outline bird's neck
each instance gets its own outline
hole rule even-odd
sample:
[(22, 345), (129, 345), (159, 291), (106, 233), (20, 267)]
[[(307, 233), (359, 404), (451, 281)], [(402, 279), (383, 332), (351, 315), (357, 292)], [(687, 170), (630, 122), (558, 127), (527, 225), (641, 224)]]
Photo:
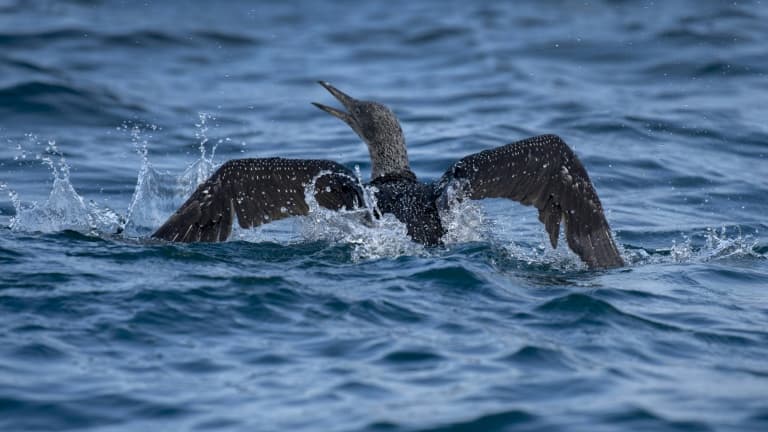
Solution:
[(380, 177), (401, 175), (407, 177), (412, 176), (415, 180), (415, 175), (410, 168), (404, 139), (400, 138), (386, 142), (369, 144), (368, 147), (372, 163), (372, 171), (371, 178), (376, 179)]
[(418, 182), (415, 173), (409, 169), (407, 170), (394, 173), (390, 173), (376, 177), (372, 178), (370, 184), (376, 186), (394, 182), (397, 183), (406, 182), (413, 183)]

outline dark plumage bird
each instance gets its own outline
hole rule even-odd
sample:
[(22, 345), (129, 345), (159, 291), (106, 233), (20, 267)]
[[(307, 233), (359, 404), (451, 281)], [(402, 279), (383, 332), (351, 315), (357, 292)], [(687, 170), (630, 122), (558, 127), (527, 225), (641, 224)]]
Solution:
[[(566, 238), (569, 246), (591, 269), (623, 266), (623, 261), (615, 245), (599, 199), (584, 167), (570, 148), (556, 135), (538, 136), (467, 156), (456, 163), (435, 183), (420, 183), (410, 167), (403, 133), (395, 114), (381, 103), (356, 100), (325, 82), (319, 82), (342, 104), (346, 111), (315, 103), (317, 107), (347, 123), (367, 143), (372, 163), (372, 181), (368, 184), (374, 187), (379, 212), (392, 214), (407, 226), (408, 233), (413, 240), (428, 245), (438, 245), (445, 231), (440, 218), (440, 210), (456, 199), (508, 198), (537, 208), (553, 247), (557, 246), (561, 220), (565, 221)], [(157, 238), (182, 242), (214, 242), (228, 239), (235, 215), (241, 227), (248, 228), (291, 216), (308, 214), (309, 208), (305, 198), (305, 186), (315, 181), (315, 197), (319, 205), (334, 210), (355, 208), (363, 204), (363, 193), (351, 170), (333, 161), (268, 158), (231, 160), (225, 163), (152, 235)]]

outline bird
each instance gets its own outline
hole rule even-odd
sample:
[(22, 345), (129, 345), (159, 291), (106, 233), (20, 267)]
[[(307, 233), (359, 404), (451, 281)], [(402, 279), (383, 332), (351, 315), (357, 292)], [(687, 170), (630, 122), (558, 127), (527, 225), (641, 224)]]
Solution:
[[(457, 161), (436, 181), (430, 183), (420, 182), (410, 166), (405, 139), (399, 120), (391, 109), (378, 102), (355, 99), (327, 82), (318, 82), (342, 105), (340, 109), (314, 102), (315, 106), (347, 124), (366, 144), (371, 160), (371, 180), (365, 186), (374, 191), (376, 206), (375, 218), (390, 213), (406, 226), (409, 237), (414, 241), (429, 246), (440, 245), (446, 231), (440, 213), (455, 202), (468, 199), (505, 198), (536, 208), (553, 248), (557, 248), (561, 223), (565, 223), (565, 237), (570, 248), (591, 269), (606, 269), (624, 266), (624, 262), (614, 240), (600, 200), (584, 166), (570, 147), (557, 135), (539, 135), (469, 155)], [(308, 186), (312, 186), (315, 199), (320, 206), (333, 210), (352, 210), (365, 205), (364, 191), (353, 171), (332, 160), (272, 158), (235, 159), (225, 162), (207, 180), (203, 182), (169, 219), (151, 235), (155, 238), (175, 242), (219, 242), (228, 239), (235, 217), (242, 228), (250, 228), (288, 217), (308, 214), (309, 208), (305, 195)]]

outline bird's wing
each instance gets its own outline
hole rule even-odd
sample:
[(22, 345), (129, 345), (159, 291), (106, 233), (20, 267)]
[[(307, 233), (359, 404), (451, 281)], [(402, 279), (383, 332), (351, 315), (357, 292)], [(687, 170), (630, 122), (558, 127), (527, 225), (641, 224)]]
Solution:
[(213, 242), (226, 240), (231, 232), (233, 217), (236, 213), (239, 225), (245, 229), (288, 217), (307, 214), (309, 210), (305, 197), (305, 186), (315, 181), (315, 198), (321, 206), (336, 210), (343, 208), (351, 209), (363, 203), (362, 192), (352, 172), (338, 163), (322, 160), (300, 160), (276, 158), (231, 160), (222, 165), (214, 174), (198, 187), (190, 197), (152, 236), (156, 238), (181, 242)]
[(566, 239), (571, 249), (592, 268), (618, 267), (624, 264), (614, 242), (598, 196), (584, 167), (570, 148), (556, 135), (542, 135), (474, 154), (461, 159), (445, 173), (438, 184), (444, 201), (449, 191), (458, 189), (472, 199), (495, 198), (508, 198), (526, 205), (534, 205), (539, 211), (539, 220), (544, 224), (553, 247), (557, 246), (561, 219), (565, 220)]

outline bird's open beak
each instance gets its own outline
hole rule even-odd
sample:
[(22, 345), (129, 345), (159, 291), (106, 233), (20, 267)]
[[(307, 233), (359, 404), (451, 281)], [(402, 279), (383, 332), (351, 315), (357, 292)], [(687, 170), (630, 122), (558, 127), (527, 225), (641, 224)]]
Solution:
[[(355, 99), (339, 90), (330, 84), (324, 81), (318, 81), (318, 83), (331, 93), (348, 111), (351, 111), (355, 101)], [(351, 114), (316, 102), (312, 102), (316, 107), (340, 119), (350, 125), (353, 125), (353, 118)]]

